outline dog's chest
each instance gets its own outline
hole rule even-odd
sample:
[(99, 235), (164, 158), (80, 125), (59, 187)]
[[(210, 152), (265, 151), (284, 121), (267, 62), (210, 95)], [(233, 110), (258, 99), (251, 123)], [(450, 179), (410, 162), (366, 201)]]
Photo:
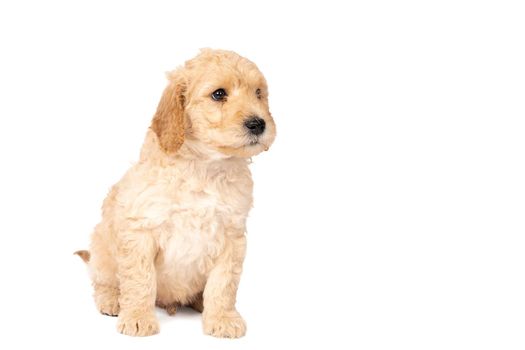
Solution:
[(164, 263), (168, 266), (176, 266), (179, 275), (185, 271), (192, 274), (206, 274), (213, 264), (214, 259), (221, 254), (232, 231), (244, 230), (245, 221), (251, 204), (251, 181), (246, 182), (241, 179), (232, 182), (220, 174), (205, 181), (201, 179), (189, 178), (179, 182), (173, 192), (168, 229), (161, 242), (161, 247), (164, 251)]

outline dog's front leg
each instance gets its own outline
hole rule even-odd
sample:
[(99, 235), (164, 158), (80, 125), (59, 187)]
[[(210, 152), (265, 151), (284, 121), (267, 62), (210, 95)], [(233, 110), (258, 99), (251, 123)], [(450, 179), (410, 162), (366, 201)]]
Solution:
[(124, 334), (134, 336), (146, 336), (158, 333), (159, 327), (155, 314), (156, 284), (156, 276), (155, 272), (154, 261), (157, 249), (154, 237), (148, 232), (129, 231), (121, 234), (117, 252), (118, 274), (120, 289), (120, 296), (119, 298), (120, 310), (117, 329)]
[(211, 335), (218, 337), (238, 338), (244, 335), (246, 331), (246, 326), (244, 321), (235, 308), (236, 295), (246, 248), (246, 240), (243, 232), (232, 237), (230, 236), (224, 251), (218, 258), (215, 266), (210, 273), (205, 288), (203, 295), (203, 325), (205, 333)]

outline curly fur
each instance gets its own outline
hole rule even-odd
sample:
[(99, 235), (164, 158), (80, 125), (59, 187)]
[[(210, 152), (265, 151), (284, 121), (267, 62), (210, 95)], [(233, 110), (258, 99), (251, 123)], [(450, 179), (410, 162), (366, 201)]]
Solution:
[[(245, 254), (245, 226), (247, 216), (252, 204), (252, 179), (248, 168), (249, 158), (269, 148), (275, 137), (275, 125), (268, 109), (266, 81), (255, 64), (231, 51), (203, 50), (199, 55), (168, 75), (169, 82), (163, 94), (142, 148), (139, 162), (130, 168), (119, 182), (113, 186), (103, 204), (101, 221), (94, 230), (90, 251), (77, 252), (88, 265), (94, 288), (94, 299), (99, 310), (104, 314), (118, 316), (118, 329), (121, 333), (140, 336), (155, 334), (160, 329), (154, 313), (155, 305), (165, 308), (169, 314), (174, 314), (178, 305), (188, 305), (203, 312), (203, 326), (205, 333), (220, 337), (239, 337), (245, 334), (245, 323), (235, 308), (236, 294)], [(256, 138), (248, 132), (242, 123), (254, 114), (266, 121), (266, 131)], [(225, 102), (212, 101), (210, 94), (219, 87), (229, 92)], [(262, 92), (260, 96), (254, 92), (258, 89)]]

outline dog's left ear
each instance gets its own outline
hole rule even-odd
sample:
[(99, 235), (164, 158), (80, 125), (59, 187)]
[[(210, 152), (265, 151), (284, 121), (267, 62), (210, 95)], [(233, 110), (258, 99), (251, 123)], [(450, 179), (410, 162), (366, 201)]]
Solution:
[(169, 75), (170, 82), (164, 91), (152, 121), (151, 128), (157, 136), (161, 147), (166, 153), (171, 154), (175, 153), (183, 144), (185, 135), (185, 98), (186, 84), (183, 79), (181, 72), (174, 72)]

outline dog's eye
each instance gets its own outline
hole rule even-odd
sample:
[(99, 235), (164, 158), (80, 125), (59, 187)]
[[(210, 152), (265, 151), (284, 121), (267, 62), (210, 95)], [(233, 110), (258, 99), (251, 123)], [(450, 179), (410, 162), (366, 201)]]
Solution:
[(223, 89), (222, 88), (215, 90), (211, 95), (212, 99), (216, 101), (223, 101), (227, 95), (226, 91)]
[(261, 99), (262, 96), (261, 89), (258, 88), (255, 93), (256, 93), (257, 98), (260, 99)]

